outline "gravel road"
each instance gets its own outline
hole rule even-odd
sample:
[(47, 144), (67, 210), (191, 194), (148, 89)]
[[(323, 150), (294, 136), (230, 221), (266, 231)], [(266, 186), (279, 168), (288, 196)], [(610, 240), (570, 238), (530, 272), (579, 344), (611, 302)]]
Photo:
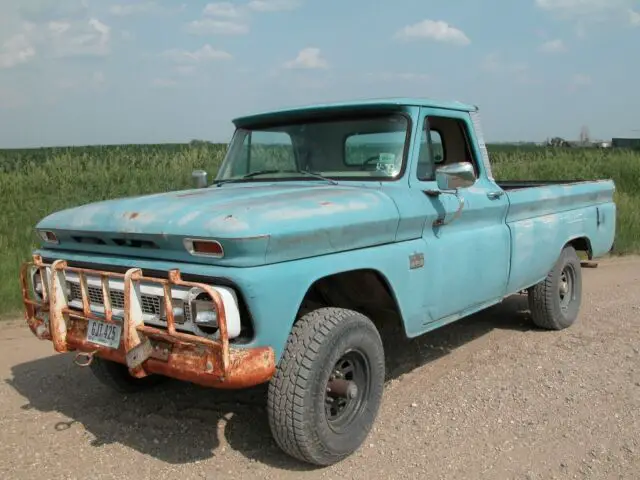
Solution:
[(604, 261), (597, 269), (584, 269), (583, 307), (577, 324), (562, 332), (543, 332), (530, 327), (525, 297), (514, 297), (487, 311), (410, 341), (391, 331), (386, 338), (388, 381), (376, 427), (359, 451), (341, 464), (322, 469), (300, 464), (281, 453), (272, 440), (266, 418), (264, 387), (236, 393), (204, 389), (177, 382), (142, 396), (122, 397), (99, 384), (88, 370), (73, 365), (71, 354), (54, 354), (50, 343), (38, 341), (19, 320), (0, 323), (0, 460), (0, 479), (110, 478), (253, 478), (268, 479), (355, 478), (408, 478), (537, 479), (541, 478), (640, 479), (640, 257)]

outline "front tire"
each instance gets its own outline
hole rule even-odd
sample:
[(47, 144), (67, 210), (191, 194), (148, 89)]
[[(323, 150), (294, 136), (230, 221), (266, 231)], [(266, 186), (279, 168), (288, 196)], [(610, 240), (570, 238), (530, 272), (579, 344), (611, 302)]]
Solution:
[(570, 327), (576, 320), (580, 309), (582, 289), (582, 280), (580, 259), (573, 247), (567, 246), (563, 250), (557, 262), (544, 280), (529, 290), (529, 306), (534, 324), (541, 328), (552, 330), (560, 330)]
[(385, 374), (384, 353), (380, 335), (371, 321), (362, 314), (349, 310), (337, 308), (322, 308), (301, 317), (292, 330), (276, 373), (270, 382), (268, 392), (268, 414), (270, 427), (276, 442), (283, 451), (297, 459), (316, 465), (325, 466), (341, 461), (359, 448), (371, 430), (381, 403)]

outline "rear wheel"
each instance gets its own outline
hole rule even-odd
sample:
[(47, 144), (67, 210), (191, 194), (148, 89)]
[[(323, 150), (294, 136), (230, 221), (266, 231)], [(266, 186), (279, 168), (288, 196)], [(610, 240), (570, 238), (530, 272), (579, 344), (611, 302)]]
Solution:
[(329, 465), (344, 459), (358, 449), (369, 433), (375, 420), (381, 402), (385, 373), (383, 346), (378, 331), (370, 320), (361, 314), (350, 310), (335, 308), (323, 308), (303, 316), (294, 326), (275, 375), (270, 382), (268, 396), (268, 413), (271, 430), (278, 445), (288, 454), (300, 460), (317, 465)]
[(160, 375), (150, 375), (141, 378), (137, 378), (131, 375), (127, 366), (122, 364), (104, 359), (100, 357), (94, 356), (90, 365), (90, 368), (95, 377), (103, 384), (121, 393), (134, 393), (147, 390), (167, 380), (167, 377)]
[(529, 304), (533, 321), (538, 327), (553, 330), (559, 330), (567, 328), (573, 324), (577, 318), (581, 304), (582, 282), (580, 259), (573, 247), (567, 246), (563, 250), (557, 262), (544, 280), (529, 290)]

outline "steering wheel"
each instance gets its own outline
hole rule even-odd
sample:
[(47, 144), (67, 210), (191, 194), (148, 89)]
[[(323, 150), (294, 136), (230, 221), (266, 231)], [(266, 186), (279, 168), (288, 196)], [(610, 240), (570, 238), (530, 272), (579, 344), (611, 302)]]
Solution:
[(367, 158), (362, 164), (360, 169), (365, 170), (365, 167), (369, 166), (370, 162), (374, 161), (378, 161), (380, 157), (378, 155), (375, 156)]

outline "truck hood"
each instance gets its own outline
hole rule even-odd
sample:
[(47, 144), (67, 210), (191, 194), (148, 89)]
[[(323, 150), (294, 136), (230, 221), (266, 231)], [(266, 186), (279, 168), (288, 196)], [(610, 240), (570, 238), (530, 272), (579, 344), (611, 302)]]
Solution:
[[(37, 228), (54, 231), (59, 239), (59, 244), (47, 244), (47, 248), (98, 253), (233, 266), (252, 266), (313, 256), (393, 242), (398, 228), (399, 216), (394, 200), (378, 189), (369, 187), (304, 184), (229, 184), (218, 187), (163, 193), (97, 202), (53, 213), (38, 223)], [(222, 244), (225, 254), (223, 258), (200, 257), (189, 254), (183, 243), (184, 238), (216, 239)]]

